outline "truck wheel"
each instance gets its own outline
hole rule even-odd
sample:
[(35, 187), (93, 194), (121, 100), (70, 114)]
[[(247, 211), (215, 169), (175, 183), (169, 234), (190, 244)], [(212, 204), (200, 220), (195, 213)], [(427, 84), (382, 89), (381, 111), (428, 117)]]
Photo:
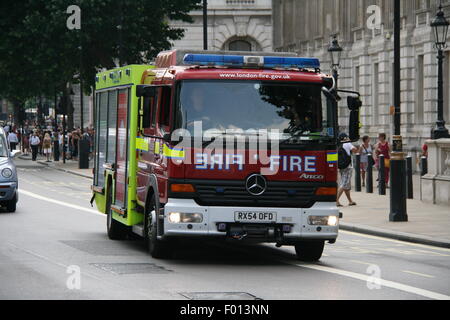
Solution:
[(6, 207), (8, 212), (14, 213), (16, 210), (16, 206), (17, 200), (16, 202), (16, 197), (12, 198), (14, 199), (8, 201)]
[(152, 257), (157, 259), (164, 258), (168, 258), (171, 253), (171, 249), (169, 243), (157, 239), (157, 218), (153, 219), (151, 212), (155, 209), (156, 203), (154, 194), (152, 198), (148, 207), (146, 211), (145, 237), (147, 244), (148, 250)]
[(313, 240), (309, 241), (302, 241), (295, 244), (295, 248), (297, 256), (298, 259), (302, 261), (308, 262), (312, 262), (320, 260), (321, 257), (324, 249), (324, 241), (322, 240)]
[(126, 238), (128, 233), (128, 228), (123, 224), (116, 220), (112, 218), (111, 206), (112, 198), (111, 192), (108, 192), (107, 197), (106, 207), (107, 219), (107, 231), (108, 237), (112, 240), (122, 240)]

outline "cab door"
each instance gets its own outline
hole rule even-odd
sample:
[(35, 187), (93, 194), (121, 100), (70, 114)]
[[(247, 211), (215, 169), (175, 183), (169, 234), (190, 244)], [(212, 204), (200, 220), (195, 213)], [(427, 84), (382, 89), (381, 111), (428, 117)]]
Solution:
[(142, 97), (142, 105), (140, 101), (140, 105), (142, 112), (142, 116), (139, 117), (140, 128), (140, 132), (138, 136), (142, 144), (141, 148), (137, 148), (138, 163), (137, 180), (137, 198), (141, 205), (145, 205), (146, 198), (148, 187), (150, 184), (150, 176), (153, 172), (155, 161), (155, 146), (156, 124), (156, 113), (158, 101), (158, 91), (155, 86), (154, 94)]
[(127, 198), (127, 189), (128, 183), (127, 179), (129, 170), (128, 163), (129, 129), (129, 92), (130, 94), (129, 87), (125, 89), (120, 89), (118, 92), (117, 126), (116, 155), (116, 161), (115, 166), (116, 170), (115, 189), (115, 200), (114, 204), (118, 207), (122, 208), (126, 208)]
[(159, 152), (155, 152), (155, 161), (154, 174), (156, 175), (158, 182), (158, 187), (160, 194), (160, 203), (167, 203), (167, 189), (169, 172), (168, 171), (168, 163), (170, 160), (170, 155), (166, 154), (165, 152), (170, 146), (163, 138), (165, 134), (171, 133), (171, 112), (172, 88), (169, 86), (161, 86), (159, 89), (159, 94), (157, 116), (156, 134), (157, 138), (155, 144), (157, 145), (156, 149), (159, 149)]

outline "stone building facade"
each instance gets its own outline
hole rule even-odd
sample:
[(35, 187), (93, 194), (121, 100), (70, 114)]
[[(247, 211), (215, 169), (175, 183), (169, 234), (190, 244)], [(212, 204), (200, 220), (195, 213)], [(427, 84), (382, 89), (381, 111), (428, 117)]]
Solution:
[[(337, 34), (339, 42), (343, 49), (339, 79), (340, 89), (357, 90), (362, 94), (363, 104), (361, 115), (363, 126), (361, 133), (375, 137), (379, 132), (393, 133), (393, 117), (390, 113), (390, 108), (393, 104), (393, 45), (393, 0), (273, 0), (273, 28), (274, 50), (279, 51), (292, 51), (304, 56), (313, 56), (321, 59), (323, 71), (330, 72), (330, 59), (327, 51), (331, 35)], [(434, 39), (430, 23), (436, 14), (438, 0), (401, 0), (401, 120), (402, 124), (401, 131), (405, 141), (406, 148), (418, 148), (430, 135), (431, 130), (437, 119), (437, 52), (434, 46)], [(450, 117), (450, 55), (448, 49), (445, 53), (444, 78), (445, 105), (444, 116), (449, 129)], [(346, 106), (342, 104), (339, 109), (340, 125), (346, 126), (348, 112)], [(450, 0), (441, 0), (447, 17), (450, 17)]]
[[(208, 0), (208, 50), (255, 51), (272, 51), (272, 0)], [(194, 24), (173, 21), (169, 24), (173, 27), (182, 28), (186, 30), (184, 38), (174, 42), (174, 48), (179, 49), (190, 49), (203, 50), (203, 10), (197, 10), (190, 13), (194, 20)]]

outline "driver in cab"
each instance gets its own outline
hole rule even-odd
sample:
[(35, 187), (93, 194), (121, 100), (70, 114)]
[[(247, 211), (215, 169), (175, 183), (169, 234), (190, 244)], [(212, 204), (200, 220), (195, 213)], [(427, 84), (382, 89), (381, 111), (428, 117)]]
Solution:
[(286, 104), (284, 113), (286, 118), (290, 120), (290, 123), (288, 128), (283, 131), (286, 133), (294, 134), (298, 133), (299, 134), (309, 132), (312, 130), (312, 119), (305, 110), (305, 105), (301, 103), (298, 99), (290, 98)]

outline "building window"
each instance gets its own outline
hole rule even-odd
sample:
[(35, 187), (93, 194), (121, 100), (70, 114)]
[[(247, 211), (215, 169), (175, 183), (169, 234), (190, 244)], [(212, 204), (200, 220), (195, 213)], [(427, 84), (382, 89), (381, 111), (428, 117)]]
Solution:
[(234, 40), (236, 41), (231, 41), (229, 44), (229, 50), (232, 51), (252, 51), (252, 47), (250, 42), (243, 40)]
[(419, 123), (422, 124), (424, 120), (424, 57), (423, 55), (419, 55), (417, 60), (416, 77), (416, 93), (415, 114), (416, 116), (415, 123)]
[(262, 50), (261, 46), (257, 41), (250, 37), (240, 37), (234, 36), (226, 41), (223, 45), (221, 50), (230, 51), (242, 51), (246, 52), (253, 51), (260, 51)]

